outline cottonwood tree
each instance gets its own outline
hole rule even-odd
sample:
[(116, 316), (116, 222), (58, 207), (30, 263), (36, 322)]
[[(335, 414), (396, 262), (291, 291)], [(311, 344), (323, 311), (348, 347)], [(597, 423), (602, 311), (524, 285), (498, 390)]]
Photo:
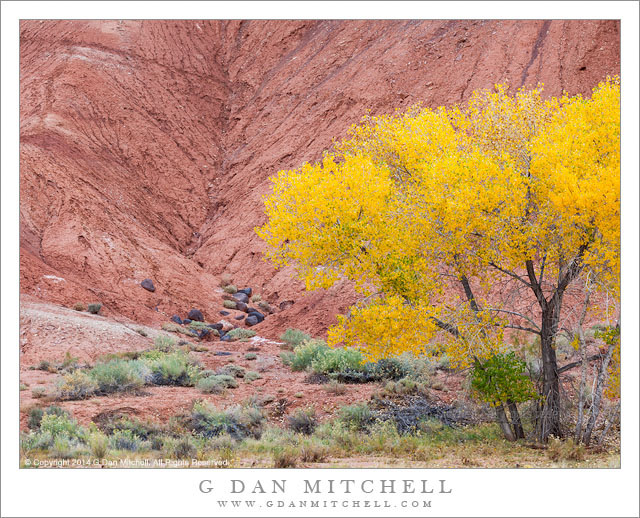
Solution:
[[(474, 93), (466, 106), (432, 109), (417, 107), (389, 116), (367, 117), (318, 162), (275, 175), (273, 194), (265, 200), (268, 222), (256, 231), (269, 244), (267, 253), (277, 266), (294, 264), (308, 289), (325, 288), (346, 276), (364, 296), (329, 332), (328, 343), (355, 346), (374, 359), (409, 351), (418, 354), (440, 348), (448, 353), (455, 366), (465, 368), (511, 351), (511, 333), (529, 333), (539, 338), (542, 372), (537, 436), (544, 441), (550, 434), (561, 436), (559, 368), (554, 343), (574, 298), (572, 291), (580, 292), (580, 278), (592, 273), (616, 300), (619, 292), (619, 80), (609, 78), (595, 88), (591, 97), (542, 98), (542, 87), (519, 90), (512, 96), (504, 86)], [(610, 310), (606, 304), (590, 305), (590, 316)]]

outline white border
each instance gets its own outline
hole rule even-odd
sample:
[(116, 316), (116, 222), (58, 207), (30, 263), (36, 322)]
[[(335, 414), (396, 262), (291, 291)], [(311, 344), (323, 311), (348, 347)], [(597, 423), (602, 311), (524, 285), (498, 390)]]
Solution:
[[(292, 485), (295, 478), (447, 479), (454, 492), (450, 495), (434, 495), (431, 510), (420, 510), (421, 515), (456, 516), (638, 516), (638, 150), (638, 4), (634, 2), (216, 2), (2, 2), (2, 172), (1, 177), (2, 251), (2, 424), (2, 516), (216, 516), (222, 512), (212, 504), (218, 497), (199, 493), (196, 485), (206, 477), (218, 488), (232, 478), (265, 480), (287, 478)], [(622, 303), (623, 339), (623, 457), (621, 470), (320, 470), (99, 470), (18, 470), (17, 432), (18, 394), (18, 278), (19, 255), (18, 202), (18, 37), (19, 18), (188, 18), (192, 19), (215, 18), (325, 19), (354, 18), (461, 18), (563, 18), (622, 19), (623, 151), (622, 159), (623, 201), (623, 298)], [(364, 516), (412, 515), (410, 510), (336, 509), (335, 515)], [(269, 509), (260, 508), (260, 516), (327, 516), (329, 511)], [(235, 515), (248, 515), (246, 508)]]

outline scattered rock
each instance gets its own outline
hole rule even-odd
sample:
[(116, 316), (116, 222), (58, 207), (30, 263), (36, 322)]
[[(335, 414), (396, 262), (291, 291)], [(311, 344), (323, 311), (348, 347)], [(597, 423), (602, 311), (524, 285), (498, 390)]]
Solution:
[(192, 321), (192, 320), (187, 318), (182, 321), (183, 324), (186, 325), (190, 324)]
[(263, 321), (265, 318), (265, 316), (261, 313), (258, 311), (254, 309), (249, 312), (249, 317), (254, 316), (257, 318), (258, 322), (258, 323)]
[(219, 331), (223, 329), (223, 324), (219, 323), (214, 323), (216, 324), (207, 324), (208, 327)]
[(250, 327), (255, 325), (259, 323), (259, 319), (258, 318), (255, 314), (252, 314), (248, 316), (245, 321), (246, 325)]
[(152, 280), (147, 278), (148, 279), (144, 279), (141, 283), (141, 286), (145, 289), (151, 292), (155, 292), (155, 287)]
[(214, 353), (214, 356), (229, 356), (233, 354), (230, 352), (223, 351), (219, 351)]
[(237, 320), (243, 320), (245, 317), (245, 315), (238, 315), (234, 317), (236, 321)]
[(237, 293), (243, 293), (250, 297), (252, 296), (252, 289), (250, 288), (243, 288), (245, 289), (238, 290)]
[(232, 339), (227, 333), (220, 338), (221, 341), (232, 341)]
[(219, 332), (215, 329), (203, 328), (205, 329), (200, 330), (199, 335), (200, 339), (206, 341), (213, 341), (219, 336)]
[(247, 304), (243, 303), (244, 302), (237, 301), (236, 304), (236, 309), (243, 312), (247, 313), (249, 312), (249, 308)]
[(180, 325), (184, 324), (183, 323), (182, 319), (177, 315), (173, 315), (170, 320)]
[(290, 307), (294, 304), (294, 301), (292, 300), (286, 300), (282, 302), (281, 302), (279, 306), (280, 310), (285, 310)]
[(238, 292), (232, 295), (233, 299), (240, 302), (245, 303), (245, 304), (249, 302), (249, 297), (246, 293), (242, 292)]
[(227, 316), (230, 315), (230, 312), (226, 311), (222, 310), (224, 311), (220, 311), (219, 314), (223, 316)]
[(234, 328), (233, 324), (232, 324), (225, 320), (222, 320), (217, 324), (221, 324), (222, 326), (222, 330), (225, 332), (227, 332)]
[(196, 309), (191, 309), (188, 314), (188, 319), (197, 321), (202, 322), (204, 321), (204, 317), (202, 312), (200, 310)]

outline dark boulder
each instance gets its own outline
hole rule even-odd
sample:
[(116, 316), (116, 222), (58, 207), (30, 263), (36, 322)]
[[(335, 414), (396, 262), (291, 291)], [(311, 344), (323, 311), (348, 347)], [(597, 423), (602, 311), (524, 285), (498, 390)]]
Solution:
[(204, 321), (204, 317), (202, 312), (200, 310), (196, 309), (191, 309), (188, 314), (188, 319), (197, 321), (202, 322)]
[(262, 322), (265, 318), (265, 317), (263, 314), (256, 310), (252, 310), (254, 311), (249, 312), (249, 316), (255, 316), (258, 320), (258, 322)]
[(155, 287), (152, 280), (148, 278), (146, 279), (145, 279), (141, 282), (141, 286), (145, 289), (151, 292), (155, 292)]
[(190, 324), (192, 321), (192, 320), (187, 318), (182, 321), (183, 324), (186, 325)]
[(252, 289), (250, 288), (243, 288), (245, 289), (238, 290), (237, 293), (243, 293), (250, 297), (252, 296)]
[(180, 325), (184, 324), (183, 323), (182, 319), (177, 315), (173, 315), (170, 320)]
[(246, 293), (242, 292), (238, 292), (232, 295), (233, 299), (240, 302), (245, 303), (245, 304), (249, 302), (249, 297)]
[(245, 315), (238, 315), (233, 318), (236, 320), (243, 320), (245, 317)]
[(236, 309), (240, 311), (242, 311), (246, 313), (250, 311), (249, 310), (248, 305), (242, 302), (238, 301), (236, 303)]
[(223, 351), (219, 351), (214, 353), (214, 356), (229, 356), (233, 354), (230, 352)]
[(223, 324), (219, 323), (214, 323), (216, 324), (207, 324), (208, 327), (212, 329), (217, 329), (215, 330), (221, 331), (223, 327)]
[(231, 313), (227, 311), (222, 310), (224, 311), (220, 311), (219, 314), (223, 316), (227, 316)]
[(232, 341), (232, 339), (228, 334), (224, 334), (226, 335), (221, 336), (220, 340), (223, 341)]
[(252, 314), (248, 316), (245, 321), (246, 325), (250, 327), (255, 325), (259, 323), (258, 317), (254, 314)]

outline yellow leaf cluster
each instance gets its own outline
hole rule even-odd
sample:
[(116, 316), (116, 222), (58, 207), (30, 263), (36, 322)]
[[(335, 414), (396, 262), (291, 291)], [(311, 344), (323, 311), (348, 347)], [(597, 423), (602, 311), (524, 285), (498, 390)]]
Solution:
[(445, 316), (460, 329), (459, 336), (446, 340), (454, 361), (467, 366), (474, 355), (486, 357), (504, 347), (496, 314), (474, 312), (466, 302), (460, 304), (451, 288), (452, 281), (471, 277), (495, 308), (509, 301), (496, 301), (491, 289), (505, 280), (505, 271), (521, 271), (528, 260), (540, 271), (543, 260), (546, 279), (555, 279), (581, 253), (585, 268), (616, 293), (619, 285), (620, 214), (619, 153), (619, 79), (611, 78), (596, 87), (590, 100), (578, 96), (543, 99), (542, 86), (510, 95), (507, 88), (498, 84), (492, 91), (476, 91), (467, 105), (433, 110), (419, 106), (389, 116), (367, 117), (351, 130), (351, 137), (335, 144), (335, 152), (326, 153), (322, 161), (279, 173), (273, 179), (273, 194), (265, 199), (267, 223), (255, 231), (268, 244), (267, 256), (278, 266), (294, 264), (308, 289), (329, 287), (340, 278), (349, 278), (364, 295), (377, 295), (370, 304), (358, 305), (329, 332), (329, 342), (357, 346), (375, 358), (408, 351), (423, 352), (436, 332), (435, 319)]

